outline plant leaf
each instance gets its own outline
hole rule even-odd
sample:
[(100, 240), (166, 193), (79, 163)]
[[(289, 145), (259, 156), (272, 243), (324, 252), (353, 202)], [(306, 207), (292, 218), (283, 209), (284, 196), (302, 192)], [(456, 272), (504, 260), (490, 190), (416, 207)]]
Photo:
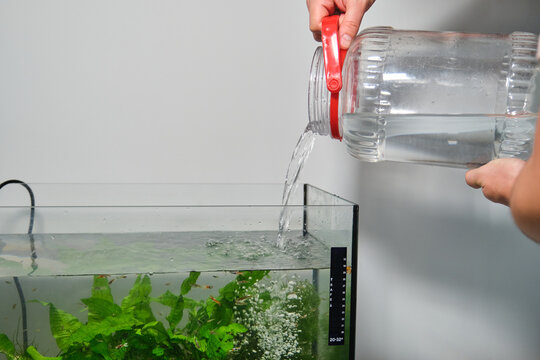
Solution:
[(229, 283), (219, 290), (220, 296), (221, 299), (225, 299), (229, 301), (233, 301), (237, 295), (237, 290), (239, 287), (237, 280)]
[(49, 303), (49, 318), (51, 331), (53, 335), (56, 340), (58, 346), (61, 350), (66, 351), (73, 342), (71, 338), (76, 331), (84, 325), (74, 316), (68, 313), (56, 308), (52, 303)]
[(140, 323), (132, 314), (121, 314), (115, 317), (111, 316), (99, 322), (91, 323), (82, 326), (73, 333), (71, 337), (71, 343), (86, 343), (92, 341), (96, 336), (100, 335), (104, 337), (108, 336), (120, 330), (130, 330), (136, 325)]
[(168, 333), (165, 329), (162, 323), (158, 321), (155, 321), (144, 325), (142, 329), (142, 333), (144, 336), (148, 336), (152, 338), (155, 342), (157, 344), (161, 343), (165, 341), (169, 338), (169, 334)]
[(112, 303), (114, 302), (111, 292), (107, 277), (100, 275), (95, 275), (92, 288), (92, 298), (97, 298), (105, 300)]
[(184, 305), (184, 299), (182, 295), (180, 295), (171, 310), (169, 314), (166, 318), (169, 323), (171, 330), (174, 330), (183, 317)]
[(207, 355), (208, 355), (210, 359), (223, 359), (225, 354), (227, 353), (224, 354), (222, 350), (222, 343), (218, 337), (219, 336), (213, 335), (215, 334), (210, 334), (210, 335), (207, 342)]
[(242, 324), (232, 323), (226, 326), (222, 326), (209, 333), (204, 332), (207, 337), (208, 335), (208, 347), (209, 353), (217, 358), (221, 359), (226, 357), (229, 352), (233, 349), (234, 345), (234, 336), (240, 333), (246, 332), (248, 330)]
[(123, 312), (132, 313), (135, 317), (135, 318), (143, 323), (147, 323), (155, 320), (155, 318), (150, 307), (150, 294), (152, 289), (149, 276), (145, 275), (141, 280), (141, 275), (139, 275), (128, 295), (123, 299), (121, 308)]
[(90, 348), (93, 352), (97, 354), (102, 355), (105, 360), (112, 360), (111, 356), (110, 356), (107, 343), (103, 341), (99, 341), (95, 340), (90, 343)]
[(163, 348), (158, 346), (159, 347), (157, 347), (152, 350), (152, 354), (157, 356), (160, 357), (164, 355), (165, 351)]
[(88, 306), (88, 323), (99, 322), (110, 316), (117, 316), (122, 312), (121, 308), (117, 305), (104, 299), (91, 297), (92, 298), (80, 299), (84, 304)]
[(230, 325), (224, 326), (221, 327), (216, 330), (216, 334), (221, 335), (228, 333), (235, 335), (239, 333), (242, 333), (247, 331), (246, 327), (240, 324), (236, 323), (231, 323)]
[(173, 340), (180, 340), (193, 344), (199, 352), (206, 353), (207, 348), (207, 344), (206, 340), (197, 338), (198, 337), (187, 336), (179, 334), (176, 334), (171, 336), (172, 341)]
[(184, 297), (184, 307), (187, 309), (193, 310), (197, 308), (198, 307), (203, 306), (204, 302), (204, 300), (201, 300), (199, 301)]
[(197, 280), (200, 274), (200, 272), (198, 272), (192, 271), (188, 277), (182, 282), (181, 287), (181, 295), (186, 295), (196, 283)]
[(0, 352), (1, 354), (5, 354), (9, 358), (11, 359), (15, 354), (15, 349), (14, 345), (5, 334), (0, 334)]
[(29, 346), (26, 351), (29, 356), (34, 360), (62, 360), (62, 357), (46, 357), (42, 355), (36, 350), (34, 346)]
[(178, 296), (174, 295), (171, 291), (168, 290), (158, 298), (152, 298), (151, 300), (159, 303), (166, 306), (171, 307), (175, 306), (176, 302), (177, 302)]

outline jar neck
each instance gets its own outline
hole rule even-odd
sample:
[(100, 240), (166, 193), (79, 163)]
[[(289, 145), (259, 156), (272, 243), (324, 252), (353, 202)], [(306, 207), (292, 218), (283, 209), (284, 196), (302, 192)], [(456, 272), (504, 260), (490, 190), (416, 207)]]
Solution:
[(310, 77), (308, 94), (309, 126), (312, 131), (320, 135), (330, 135), (330, 97), (331, 95), (326, 86), (324, 63), (324, 59), (322, 47), (318, 47), (315, 52), (313, 58), (310, 73)]

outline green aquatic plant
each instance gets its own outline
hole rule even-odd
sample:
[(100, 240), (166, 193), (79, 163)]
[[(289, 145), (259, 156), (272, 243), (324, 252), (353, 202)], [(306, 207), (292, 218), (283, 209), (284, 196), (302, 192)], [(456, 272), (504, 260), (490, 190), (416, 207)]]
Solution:
[(15, 346), (14, 345), (5, 334), (0, 334), (0, 354), (3, 354), (10, 360), (14, 359), (16, 352)]
[[(216, 360), (225, 359), (233, 349), (236, 336), (248, 330), (242, 325), (233, 321), (233, 306), (238, 295), (264, 277), (268, 271), (250, 271), (239, 273), (234, 280), (219, 290), (218, 296), (199, 301), (186, 297), (201, 273), (193, 272), (182, 282), (178, 296), (169, 290), (157, 298), (150, 297), (152, 288), (149, 275), (137, 276), (134, 284), (128, 295), (118, 305), (114, 302), (108, 280), (105, 276), (94, 276), (91, 297), (80, 300), (88, 307), (88, 321), (83, 323), (73, 315), (57, 308), (54, 304), (38, 301), (49, 309), (49, 320), (51, 331), (61, 352), (57, 357), (46, 357), (40, 354), (35, 347), (29, 346), (24, 354), (16, 356), (15, 347), (5, 334), (0, 335), (0, 354), (4, 354), (8, 360), (20, 359), (45, 360), (75, 360), (160, 359), (175, 359)], [(167, 324), (157, 320), (150, 306), (153, 301), (171, 308), (166, 318)], [(189, 316), (184, 327), (178, 328), (186, 311)]]
[[(129, 293), (119, 303), (114, 300), (107, 276), (94, 276), (90, 297), (81, 299), (88, 313), (87, 322), (83, 323), (75, 316), (60, 309), (50, 302), (34, 301), (48, 308), (50, 329), (60, 351), (56, 357), (45, 357), (33, 345), (18, 353), (7, 336), (0, 334), (0, 352), (9, 360), (118, 360), (122, 359), (137, 360), (167, 360), (184, 359), (203, 360), (266, 359), (309, 360), (317, 358), (313, 351), (313, 340), (317, 338), (319, 297), (313, 285), (307, 281), (285, 276), (281, 280), (267, 277), (269, 271), (244, 271), (235, 273), (235, 278), (220, 288), (218, 294), (199, 301), (188, 296), (193, 287), (201, 287), (197, 283), (200, 272), (191, 272), (181, 284), (176, 294), (169, 290), (157, 297), (151, 297), (152, 287), (149, 275), (138, 275)], [(162, 305), (167, 311), (157, 319), (152, 309), (151, 303)]]
[(9, 339), (6, 334), (0, 334), (0, 354), (4, 354), (7, 360), (31, 360), (33, 359), (24, 352), (18, 352), (15, 346)]

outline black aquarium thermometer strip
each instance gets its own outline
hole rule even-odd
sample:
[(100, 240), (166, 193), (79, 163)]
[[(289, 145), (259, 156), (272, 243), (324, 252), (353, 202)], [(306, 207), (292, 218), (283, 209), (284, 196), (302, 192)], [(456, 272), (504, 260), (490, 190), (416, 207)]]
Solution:
[(347, 257), (347, 247), (331, 247), (330, 279), (329, 300), (329, 331), (328, 344), (329, 346), (340, 345), (344, 345), (345, 341), (346, 287)]

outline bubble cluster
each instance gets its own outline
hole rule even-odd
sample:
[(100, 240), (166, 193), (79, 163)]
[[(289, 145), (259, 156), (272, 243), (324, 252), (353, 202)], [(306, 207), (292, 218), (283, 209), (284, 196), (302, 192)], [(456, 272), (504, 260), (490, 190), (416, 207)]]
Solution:
[[(280, 360), (311, 359), (311, 343), (314, 339), (312, 334), (303, 334), (307, 318), (317, 328), (318, 311), (309, 300), (309, 307), (305, 300), (314, 294), (312, 285), (294, 275), (288, 274), (276, 279), (265, 279), (255, 284), (245, 292), (245, 295), (235, 308), (235, 321), (244, 325), (249, 330), (242, 335), (238, 344), (238, 358), (250, 357), (262, 360)], [(310, 337), (310, 343), (306, 344), (306, 335)]]
[(258, 282), (247, 292), (248, 296), (241, 306), (237, 307), (236, 321), (245, 325), (249, 330), (243, 335), (239, 345), (244, 352), (260, 360), (280, 360), (296, 358), (301, 351), (299, 336), (302, 330), (297, 326), (302, 315), (297, 303), (288, 300), (298, 300), (300, 296), (294, 292), (298, 281), (294, 279), (287, 281), (284, 275), (281, 279)]

